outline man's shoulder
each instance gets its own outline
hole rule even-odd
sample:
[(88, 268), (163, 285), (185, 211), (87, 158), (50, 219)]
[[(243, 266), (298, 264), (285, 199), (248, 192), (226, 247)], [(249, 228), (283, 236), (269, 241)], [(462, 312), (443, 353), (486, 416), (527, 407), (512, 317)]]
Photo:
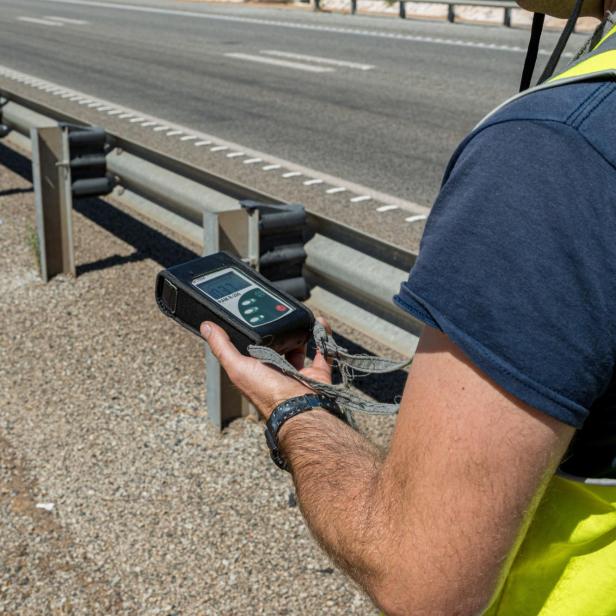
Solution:
[(565, 84), (537, 90), (512, 100), (498, 109), (476, 128), (471, 137), (490, 128), (510, 123), (516, 123), (522, 131), (525, 123), (551, 125), (554, 131), (569, 132), (577, 132), (612, 165), (616, 166), (616, 125), (613, 121), (616, 87), (616, 82), (609, 80), (598, 80)]

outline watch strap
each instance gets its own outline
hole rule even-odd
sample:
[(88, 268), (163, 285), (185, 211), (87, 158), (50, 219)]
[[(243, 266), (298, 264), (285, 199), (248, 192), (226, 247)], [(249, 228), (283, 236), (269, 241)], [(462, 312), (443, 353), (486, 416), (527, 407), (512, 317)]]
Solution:
[(285, 422), (298, 414), (317, 408), (323, 409), (334, 415), (346, 423), (348, 423), (344, 414), (337, 403), (333, 400), (323, 395), (314, 393), (292, 398), (283, 402), (275, 407), (267, 421), (264, 433), (270, 452), (271, 457), (275, 464), (280, 468), (288, 471), (288, 465), (282, 456), (279, 448), (278, 435), (280, 429)]

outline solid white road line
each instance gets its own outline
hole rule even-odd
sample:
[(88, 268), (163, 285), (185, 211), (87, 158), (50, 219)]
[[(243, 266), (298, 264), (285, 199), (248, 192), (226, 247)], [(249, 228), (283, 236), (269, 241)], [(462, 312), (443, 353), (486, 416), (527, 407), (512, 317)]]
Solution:
[(337, 66), (360, 70), (369, 70), (375, 68), (374, 65), (364, 64), (354, 62), (325, 58), (321, 57), (273, 50), (262, 50), (261, 53), (268, 55), (286, 58), (306, 61), (321, 64)]
[(62, 26), (63, 24), (56, 22), (43, 19), (22, 16), (17, 18), (18, 22), (19, 21), (37, 24), (39, 25), (56, 26)]
[[(84, 0), (45, 0), (52, 3), (104, 8), (119, 10), (192, 18), (252, 24), (266, 27), (270, 26), (292, 29), (338, 33), (347, 35), (364, 36), (424, 43), (445, 45), (519, 53), (526, 53), (526, 48), (521, 46), (501, 45), (465, 40), (407, 34), (374, 30), (333, 26), (267, 19), (261, 19), (242, 16), (223, 15), (211, 13), (180, 10), (138, 5)], [(542, 49), (538, 52), (543, 55), (550, 55), (550, 51)], [(571, 52), (563, 53), (563, 57), (571, 57)]]
[(224, 56), (231, 58), (266, 64), (287, 68), (291, 68), (308, 72), (320, 73), (329, 72), (334, 72), (333, 68), (322, 67), (303, 64), (296, 62), (281, 60), (248, 54), (242, 53), (225, 53)]
[(52, 16), (45, 16), (45, 19), (62, 23), (66, 24), (79, 25), (87, 25), (89, 22), (82, 20), (75, 19), (62, 17)]

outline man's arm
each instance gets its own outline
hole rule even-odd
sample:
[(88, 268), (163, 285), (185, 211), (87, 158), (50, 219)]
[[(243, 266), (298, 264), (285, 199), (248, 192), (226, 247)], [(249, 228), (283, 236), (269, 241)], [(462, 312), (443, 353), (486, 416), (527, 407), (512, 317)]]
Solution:
[[(445, 335), (426, 327), (409, 374), (391, 447), (385, 458), (363, 437), (324, 411), (305, 412), (288, 421), (279, 432), (283, 452), (290, 463), (302, 511), (313, 533), (327, 552), (356, 580), (388, 615), (476, 614), (486, 607), (507, 569), (535, 508), (573, 433), (573, 429), (509, 396), (475, 368), (464, 355)], [(281, 397), (283, 376), (273, 371), (269, 383), (262, 365), (234, 353), (217, 331), (209, 342), (234, 382), (266, 415)], [(325, 371), (322, 358), (318, 358), (315, 370)]]

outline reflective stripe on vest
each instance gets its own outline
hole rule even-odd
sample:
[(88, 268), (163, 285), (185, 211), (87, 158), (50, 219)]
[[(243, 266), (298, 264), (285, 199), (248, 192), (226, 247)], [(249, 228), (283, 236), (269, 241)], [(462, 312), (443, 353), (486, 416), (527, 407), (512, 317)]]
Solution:
[[(483, 616), (616, 616), (616, 480), (587, 480), (557, 475), (551, 481), (531, 523), (503, 586)], [(505, 104), (539, 90), (584, 81), (599, 79), (610, 80), (616, 77), (616, 26), (614, 26), (592, 51), (577, 60), (563, 72), (540, 86), (528, 90), (510, 99)], [(481, 125), (498, 110), (483, 119)]]

